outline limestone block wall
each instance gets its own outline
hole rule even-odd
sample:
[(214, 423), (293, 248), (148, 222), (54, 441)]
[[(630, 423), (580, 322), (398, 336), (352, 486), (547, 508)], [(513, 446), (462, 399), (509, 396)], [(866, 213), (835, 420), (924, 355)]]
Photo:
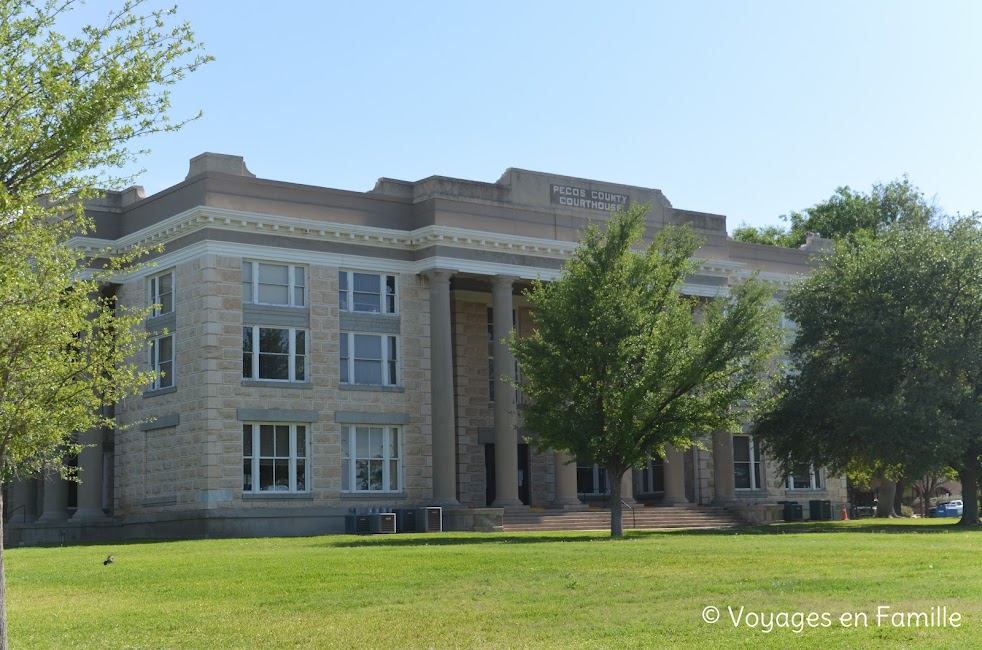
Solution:
[[(122, 417), (127, 422), (178, 415), (179, 424), (142, 432), (138, 425), (119, 434), (117, 449), (117, 495), (124, 514), (193, 509), (336, 508), (426, 503), (432, 495), (429, 358), (429, 300), (424, 278), (413, 275), (398, 275), (400, 386), (389, 389), (340, 385), (340, 327), (337, 266), (308, 265), (308, 304), (309, 316), (307, 381), (299, 384), (242, 380), (242, 257), (204, 255), (176, 267), (176, 390), (127, 400)], [(310, 440), (309, 495), (243, 494), (243, 435), (239, 409), (316, 412), (316, 421), (308, 423)], [(341, 492), (341, 424), (336, 420), (336, 412), (398, 416), (408, 423), (400, 425), (404, 488), (401, 494), (353, 495)], [(139, 300), (146, 292), (146, 278), (126, 284), (124, 300)]]
[[(209, 394), (212, 382), (211, 376), (222, 361), (223, 348), (218, 339), (221, 326), (216, 317), (225, 312), (224, 298), (219, 294), (220, 274), (215, 256), (203, 256), (171, 267), (163, 266), (153, 269), (152, 275), (174, 269), (174, 295), (175, 325), (171, 328), (175, 337), (175, 387), (129, 398), (117, 408), (118, 419), (123, 426), (116, 434), (115, 446), (114, 493), (117, 514), (126, 515), (197, 503), (199, 491), (207, 489), (209, 479), (207, 442), (215, 425), (209, 417)], [(149, 301), (148, 276), (125, 281), (120, 293), (121, 303), (146, 307)], [(136, 360), (141, 368), (147, 368), (147, 356), (145, 352)], [(160, 425), (178, 420), (180, 424)]]
[(487, 313), (490, 302), (486, 303), (462, 300), (452, 293), (452, 325), (454, 348), (454, 376), (458, 471), (458, 499), (462, 504), (472, 507), (482, 507), (486, 506), (485, 447), (479, 440), (481, 429), (485, 430), (485, 439), (492, 440), (494, 421), (492, 403), (489, 398), (489, 385)]

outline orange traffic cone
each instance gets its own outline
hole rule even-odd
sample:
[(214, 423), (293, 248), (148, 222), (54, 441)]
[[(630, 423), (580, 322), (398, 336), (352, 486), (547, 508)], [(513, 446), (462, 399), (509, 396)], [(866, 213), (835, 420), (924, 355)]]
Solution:
[(841, 519), (844, 521), (848, 521), (849, 519), (847, 508), (846, 504), (842, 504), (842, 515)]

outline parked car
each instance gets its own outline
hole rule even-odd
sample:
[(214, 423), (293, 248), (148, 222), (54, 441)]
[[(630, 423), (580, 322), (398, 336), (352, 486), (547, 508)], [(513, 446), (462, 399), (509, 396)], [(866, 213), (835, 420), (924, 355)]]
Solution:
[(938, 504), (934, 509), (935, 513), (933, 516), (942, 517), (961, 517), (963, 514), (963, 500), (953, 500), (947, 502)]

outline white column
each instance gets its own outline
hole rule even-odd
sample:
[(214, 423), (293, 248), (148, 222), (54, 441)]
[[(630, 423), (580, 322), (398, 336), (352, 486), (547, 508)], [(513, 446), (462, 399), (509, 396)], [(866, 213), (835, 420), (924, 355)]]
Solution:
[(495, 429), (495, 507), (514, 507), (523, 505), (518, 496), (517, 408), (515, 402), (515, 389), (501, 377), (511, 375), (514, 367), (514, 357), (504, 341), (508, 339), (513, 328), (513, 303), (512, 290), (514, 277), (496, 276), (492, 282), (492, 297), (494, 345), (495, 385), (494, 425)]
[(43, 510), (37, 522), (58, 522), (65, 521), (68, 517), (67, 509), (68, 491), (67, 483), (58, 474), (50, 473), (44, 477), (43, 486)]
[(621, 485), (621, 498), (623, 502), (631, 506), (636, 506), (637, 503), (634, 497), (634, 469), (629, 469), (623, 474)]
[(453, 358), (451, 324), (450, 272), (437, 270), (425, 273), (430, 283), (430, 344), (431, 366), (431, 401), (433, 484), (433, 501), (435, 505), (450, 507), (461, 505), (457, 499), (457, 473), (453, 373)]
[(712, 503), (716, 505), (728, 505), (736, 502), (735, 493), (734, 460), (732, 434), (725, 432), (718, 432), (713, 435), (713, 477), (715, 494)]
[(553, 507), (562, 508), (574, 508), (582, 505), (577, 493), (577, 469), (575, 460), (567, 452), (554, 451), (555, 477), (555, 497), (552, 503)]
[(664, 494), (663, 505), (681, 505), (687, 503), (685, 492), (683, 455), (671, 445), (666, 445), (666, 455), (663, 463), (664, 475)]
[(72, 520), (98, 520), (107, 518), (102, 508), (103, 484), (103, 439), (104, 433), (102, 429), (93, 429), (80, 436), (80, 442), (84, 445), (79, 455), (79, 467), (78, 506)]

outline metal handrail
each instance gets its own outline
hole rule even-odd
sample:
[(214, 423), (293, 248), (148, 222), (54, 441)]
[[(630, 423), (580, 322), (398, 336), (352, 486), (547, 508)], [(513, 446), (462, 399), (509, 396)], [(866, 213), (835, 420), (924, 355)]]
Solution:
[(628, 507), (632, 513), (632, 528), (636, 529), (636, 515), (635, 508), (621, 498), (621, 504)]
[(17, 510), (22, 509), (24, 510), (23, 517), (23, 523), (27, 523), (26, 521), (27, 513), (26, 504), (24, 504), (13, 508), (10, 512), (10, 516), (8, 521), (12, 521)]

